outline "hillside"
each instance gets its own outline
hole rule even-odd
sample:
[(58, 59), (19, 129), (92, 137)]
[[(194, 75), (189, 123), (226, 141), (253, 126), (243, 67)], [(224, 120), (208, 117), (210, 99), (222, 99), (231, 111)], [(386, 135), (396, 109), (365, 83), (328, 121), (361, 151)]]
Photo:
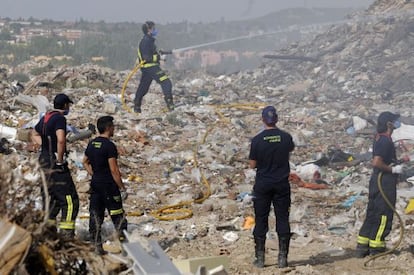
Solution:
[[(0, 62), (4, 64), (16, 65), (28, 60), (37, 56), (46, 56), (50, 58), (58, 56), (59, 60), (51, 60), (53, 64), (77, 65), (88, 62), (92, 62), (115, 69), (130, 69), (134, 64), (136, 57), (136, 47), (141, 36), (141, 23), (127, 22), (112, 23), (98, 22), (88, 22), (84, 20), (77, 22), (56, 22), (48, 20), (39, 21), (33, 18), (28, 21), (5, 20), (0, 28)], [(305, 38), (319, 30), (315, 29), (308, 33), (304, 33), (296, 29), (289, 29), (293, 26), (299, 27), (314, 24), (338, 21), (343, 19), (345, 15), (351, 13), (352, 9), (291, 9), (283, 11), (271, 13), (263, 17), (249, 20), (232, 22), (224, 21), (205, 24), (197, 23), (183, 22), (157, 26), (160, 32), (157, 43), (160, 49), (175, 49), (242, 36), (255, 35), (279, 30), (278, 36), (262, 36), (256, 39), (246, 39), (230, 43), (221, 43), (195, 50), (229, 51), (259, 53), (277, 48), (296, 40)], [(197, 56), (186, 63), (195, 63), (202, 54), (197, 51)], [(174, 60), (169, 60), (172, 65)]]
[[(413, 68), (414, 62), (414, 8), (411, 2), (378, 0), (368, 10), (352, 14), (343, 22), (326, 26), (326, 31), (308, 39), (268, 52), (259, 67), (218, 76), (197, 70), (171, 70), (176, 108), (173, 112), (163, 112), (164, 104), (159, 86), (154, 84), (146, 96), (141, 115), (130, 113), (121, 102), (120, 91), (129, 73), (91, 64), (51, 67), (35, 76), (31, 73), (37, 62), (22, 63), (10, 70), (2, 69), (0, 77), (1, 121), (13, 133), (38, 120), (44, 98), (50, 101), (58, 92), (66, 92), (75, 102), (67, 119), (71, 125), (83, 131), (101, 115), (112, 114), (117, 126), (113, 140), (119, 147), (119, 164), (130, 197), (124, 203), (132, 241), (156, 240), (171, 260), (182, 260), (209, 256), (226, 257), (228, 274), (411, 274), (414, 269), (414, 231), (412, 214), (404, 211), (413, 194), (413, 162), (407, 163), (407, 175), (401, 178), (397, 188), (396, 216), (386, 244), (393, 252), (377, 258), (356, 259), (354, 253), (358, 231), (365, 216), (368, 198), (368, 184), (371, 173), (372, 139), (378, 114), (386, 110), (400, 113), (403, 125), (393, 136), (399, 157), (414, 154)], [(87, 235), (88, 196), (89, 180), (81, 161), (89, 137), (72, 140), (68, 146), (71, 152), (68, 160), (81, 200), (81, 211), (76, 225), (77, 243), (65, 245), (43, 227), (39, 188), (42, 183), (35, 161), (37, 155), (30, 141), (17, 135), (4, 144), (10, 148), (0, 157), (0, 216), (20, 225), (34, 238), (26, 259), (15, 266), (15, 274), (23, 274), (33, 268), (45, 269), (46, 264), (39, 264), (39, 247), (48, 248), (56, 270), (71, 270), (77, 274), (104, 273), (110, 270), (131, 274), (131, 259), (119, 253), (120, 246), (114, 238), (109, 217), (105, 222), (106, 249), (114, 252), (115, 256), (97, 257), (85, 240)], [(274, 214), (269, 215), (270, 229), (266, 243), (266, 267), (259, 270), (252, 265), (254, 247), (251, 230), (246, 221), (253, 215), (251, 193), (255, 172), (247, 167), (250, 141), (262, 128), (260, 112), (265, 105), (275, 105), (279, 115), (278, 126), (292, 134), (296, 147), (291, 156), (292, 172), (300, 176), (303, 181), (291, 180), (292, 194), (291, 219), (292, 235), (288, 268), (279, 269), (277, 265), (278, 249)], [(157, 210), (182, 203), (190, 217), (159, 219)], [(26, 74), (31, 77), (20, 90), (9, 81), (11, 70)], [(131, 108), (139, 74), (126, 84), (125, 105)], [(314, 177), (316, 170), (321, 176), (317, 182)]]

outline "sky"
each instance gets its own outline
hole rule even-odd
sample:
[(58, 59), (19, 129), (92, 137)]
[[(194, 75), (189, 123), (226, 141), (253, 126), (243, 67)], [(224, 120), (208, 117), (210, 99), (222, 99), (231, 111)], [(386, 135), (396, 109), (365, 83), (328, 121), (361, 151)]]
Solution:
[(368, 7), (375, 0), (144, 0), (27, 0), (0, 0), (0, 17), (8, 17), (14, 19), (23, 18), (50, 19), (60, 21), (77, 21), (81, 19), (89, 21), (124, 22), (143, 22), (149, 20), (162, 24), (187, 21), (196, 23), (201, 22), (214, 22), (223, 19), (227, 21), (247, 19), (260, 16), (286, 8), (299, 7)]

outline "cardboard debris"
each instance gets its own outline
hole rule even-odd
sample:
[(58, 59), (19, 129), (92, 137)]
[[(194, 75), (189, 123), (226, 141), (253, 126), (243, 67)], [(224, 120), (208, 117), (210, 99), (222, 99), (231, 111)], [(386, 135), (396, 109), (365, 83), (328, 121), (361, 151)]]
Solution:
[(31, 244), (32, 238), (29, 232), (25, 230), (19, 226), (8, 221), (4, 219), (0, 219), (0, 273), (5, 275), (10, 274), (13, 269), (15, 269), (25, 256)]
[[(129, 113), (122, 105), (119, 94), (128, 73), (89, 64), (78, 66), (52, 67), (50, 71), (34, 76), (30, 74), (36, 63), (19, 64), (13, 70), (28, 74), (31, 79), (19, 100), (9, 100), (16, 96), (7, 83), (7, 69), (2, 84), (0, 120), (9, 141), (13, 154), (1, 156), (1, 187), (0, 212), (28, 230), (37, 227), (42, 220), (40, 192), (41, 178), (36, 165), (36, 148), (27, 144), (28, 136), (16, 130), (37, 120), (43, 107), (34, 100), (40, 92), (50, 101), (57, 92), (65, 92), (75, 100), (67, 121), (78, 129), (87, 129), (89, 124), (95, 124), (98, 117), (110, 113), (115, 117), (116, 129), (113, 140), (118, 146), (120, 168), (130, 196), (124, 203), (129, 225), (129, 233), (157, 241), (168, 259), (188, 260), (205, 256), (206, 251), (225, 250), (230, 260), (226, 269), (231, 274), (258, 273), (250, 263), (254, 253), (250, 222), (245, 224), (247, 230), (235, 231), (236, 227), (216, 228), (221, 224), (233, 224), (233, 220), (253, 215), (252, 199), (238, 199), (238, 194), (251, 193), (255, 172), (246, 172), (250, 139), (263, 129), (260, 116), (261, 109), (267, 105), (275, 105), (279, 115), (278, 126), (291, 133), (297, 146), (291, 156), (292, 169), (319, 161), (318, 177), (309, 178), (293, 177), (291, 210), (292, 232), (290, 260), (301, 263), (295, 266), (296, 272), (306, 274), (342, 273), (357, 274), (366, 272), (351, 260), (351, 255), (339, 258), (318, 257), (318, 251), (351, 251), (356, 245), (356, 235), (365, 214), (369, 179), (371, 174), (372, 140), (378, 114), (384, 110), (400, 112), (403, 127), (395, 132), (395, 139), (411, 138), (414, 119), (412, 104), (414, 81), (414, 62), (412, 1), (392, 0), (377, 0), (367, 11), (350, 15), (346, 23), (329, 26), (325, 32), (269, 53), (278, 58), (265, 59), (259, 68), (222, 76), (194, 70), (173, 72), (175, 111), (166, 113), (161, 88), (154, 84), (145, 97), (140, 115)], [(82, 165), (83, 153), (89, 139), (95, 136), (88, 131), (82, 139), (75, 135), (68, 146), (68, 162), (77, 185), (81, 203), (80, 217), (88, 215), (89, 179)], [(188, 202), (203, 196), (208, 189), (210, 195), (207, 200), (193, 204), (184, 204), (189, 218), (160, 221), (152, 214), (163, 207)], [(414, 243), (411, 215), (401, 215), (406, 228), (400, 256), (394, 258), (407, 273), (414, 269), (412, 257), (405, 249), (409, 243)], [(402, 212), (412, 196), (412, 183), (402, 180), (398, 186), (396, 210)], [(132, 107), (137, 80), (133, 78), (126, 86), (125, 98), (127, 106)], [(397, 144), (397, 156), (414, 154), (414, 146), (406, 140)], [(350, 157), (336, 163), (325, 153), (333, 149)], [(77, 235), (80, 239), (88, 231), (87, 222), (77, 221)], [(113, 241), (114, 228), (107, 226), (103, 232), (104, 239)], [(66, 262), (65, 253), (57, 249), (55, 263), (62, 265)], [(69, 248), (76, 251), (72, 260), (86, 252), (88, 245)], [(269, 235), (274, 234), (275, 219), (273, 213), (269, 218)], [(389, 243), (397, 243), (399, 230), (393, 230), (389, 237)], [(46, 92), (36, 88), (40, 82), (52, 83)], [(272, 236), (271, 246), (277, 249), (277, 236)], [(274, 274), (274, 265), (262, 273)], [(24, 206), (24, 218), (18, 209)]]
[(207, 270), (212, 270), (221, 266), (225, 268), (226, 270), (229, 266), (229, 262), (230, 260), (228, 256), (224, 255), (220, 256), (213, 256), (201, 257), (191, 258), (183, 260), (180, 260), (174, 259), (173, 262), (182, 273), (192, 273), (192, 274), (196, 273), (198, 269), (200, 266), (204, 266)]

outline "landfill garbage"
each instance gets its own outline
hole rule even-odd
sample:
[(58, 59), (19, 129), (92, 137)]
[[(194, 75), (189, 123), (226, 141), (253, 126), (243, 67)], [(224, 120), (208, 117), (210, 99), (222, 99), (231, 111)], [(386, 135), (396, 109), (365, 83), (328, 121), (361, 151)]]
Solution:
[(322, 189), (326, 189), (330, 188), (330, 186), (324, 183), (318, 183), (306, 182), (301, 179), (298, 175), (294, 173), (290, 173), (289, 178), (290, 183), (296, 185), (296, 186), (311, 189), (318, 190)]
[(8, 126), (0, 124), (0, 137), (13, 140), (14, 139), (16, 138), (17, 133), (17, 129), (12, 127), (8, 127)]
[[(118, 161), (129, 196), (124, 205), (129, 225), (136, 235), (157, 240), (170, 258), (188, 259), (218, 248), (228, 251), (231, 257), (230, 274), (257, 273), (251, 264), (253, 239), (250, 230), (228, 232), (216, 230), (216, 225), (241, 225), (243, 221), (231, 222), (234, 218), (253, 216), (250, 192), (253, 186), (256, 170), (247, 168), (250, 138), (263, 129), (260, 114), (262, 106), (274, 104), (279, 114), (278, 126), (292, 133), (296, 146), (291, 155), (292, 173), (290, 180), (292, 191), (291, 217), (293, 233), (290, 260), (302, 263), (295, 266), (295, 272), (306, 274), (331, 274), (333, 259), (337, 273), (361, 274), (367, 271), (349, 255), (336, 257), (342, 249), (347, 253), (355, 247), (357, 230), (363, 217), (371, 172), (372, 142), (375, 126), (371, 123), (382, 110), (399, 110), (403, 124), (392, 138), (398, 142), (403, 138), (413, 139), (408, 126), (414, 123), (412, 114), (413, 60), (411, 34), (412, 16), (395, 11), (392, 16), (383, 12), (401, 5), (402, 1), (377, 1), (371, 10), (362, 16), (364, 20), (351, 19), (348, 23), (329, 27), (327, 32), (313, 39), (286, 46), (278, 56), (305, 57), (293, 59), (265, 59), (260, 68), (235, 73), (225, 78), (197, 71), (174, 71), (174, 97), (178, 107), (171, 113), (164, 113), (161, 89), (155, 85), (146, 97), (141, 115), (131, 114), (123, 108), (114, 92), (121, 87), (128, 72), (120, 72), (94, 65), (56, 67), (36, 77), (30, 75), (31, 69), (39, 64), (31, 61), (14, 68), (31, 76), (30, 83), (23, 83), (28, 100), (9, 100), (16, 96), (8, 87), (1, 90), (1, 124), (16, 130), (30, 129), (48, 107), (53, 95), (62, 90), (48, 86), (48, 104), (38, 105), (32, 97), (39, 92), (37, 83), (65, 84), (65, 90), (74, 100), (67, 122), (80, 132), (89, 130), (88, 125), (115, 108), (116, 131), (112, 139), (118, 146), (119, 154)], [(12, 154), (0, 156), (1, 174), (0, 213), (16, 222), (26, 230), (42, 227), (41, 175), (36, 164), (35, 150), (28, 150), (28, 142), (15, 137), (8, 139), (13, 150)], [(94, 274), (105, 274), (103, 259), (95, 266), (87, 243), (66, 246), (39, 229), (34, 236), (34, 246), (41, 239), (47, 239), (49, 245), (44, 249), (46, 258), (55, 260), (57, 268), (71, 267)], [(70, 166), (80, 195), (82, 216), (87, 216), (89, 179), (80, 161), (89, 138), (89, 134), (68, 143)], [(192, 213), (188, 218), (162, 221), (152, 214), (163, 207), (204, 197), (207, 193), (211, 194), (205, 201), (178, 207)], [(412, 255), (407, 255), (407, 244), (414, 242), (410, 215), (403, 215), (406, 241), (401, 248), (401, 254), (392, 257), (407, 274), (413, 270)], [(397, 209), (404, 209), (408, 196), (401, 191), (411, 192), (409, 183), (397, 185)], [(127, 85), (126, 104), (131, 108), (137, 81), (132, 81)], [(363, 118), (367, 123), (357, 131), (354, 125), (350, 135), (346, 132), (353, 117)], [(128, 259), (123, 259), (114, 273), (120, 273), (128, 268)], [(76, 225), (80, 236), (87, 233), (87, 223)], [(300, 166), (310, 167), (303, 178), (295, 169)], [(392, 230), (390, 237), (391, 243), (398, 238), (400, 232)], [(318, 251), (327, 252), (332, 258), (314, 256)], [(274, 267), (265, 267), (263, 274), (274, 274)], [(269, 217), (269, 227), (274, 226), (275, 219), (273, 213)], [(398, 155), (412, 153), (398, 149)], [(8, 179), (14, 179), (13, 184), (6, 184)], [(348, 221), (344, 225), (336, 221)]]
[(223, 239), (227, 241), (232, 243), (237, 241), (239, 238), (238, 234), (234, 232), (227, 232), (223, 235)]
[(414, 199), (410, 199), (407, 206), (406, 206), (405, 210), (405, 214), (413, 214), (414, 212)]
[(2, 154), (6, 154), (6, 155), (11, 153), (12, 151), (10, 147), (10, 142), (5, 138), (1, 138), (0, 141), (0, 153)]
[(360, 198), (362, 196), (359, 194), (354, 195), (350, 196), (347, 200), (342, 203), (341, 206), (345, 208), (351, 208), (353, 204), (354, 204), (356, 200)]
[(24, 257), (26, 252), (30, 246), (32, 239), (30, 233), (26, 230), (17, 225), (10, 222), (4, 219), (0, 219), (0, 253), (1, 257), (0, 264), (0, 274), (10, 274), (14, 268)]
[(320, 168), (318, 165), (311, 163), (310, 164), (300, 165), (295, 166), (295, 172), (302, 178), (306, 180), (310, 180), (310, 179), (314, 178), (315, 173), (319, 173), (320, 172)]
[(244, 230), (250, 230), (254, 227), (255, 223), (255, 221), (254, 217), (250, 216), (246, 216), (248, 217), (245, 217), (242, 228)]
[(368, 126), (368, 122), (366, 120), (361, 118), (357, 116), (354, 116), (352, 117), (353, 121), (353, 127), (356, 132), (360, 131), (360, 130), (364, 129)]

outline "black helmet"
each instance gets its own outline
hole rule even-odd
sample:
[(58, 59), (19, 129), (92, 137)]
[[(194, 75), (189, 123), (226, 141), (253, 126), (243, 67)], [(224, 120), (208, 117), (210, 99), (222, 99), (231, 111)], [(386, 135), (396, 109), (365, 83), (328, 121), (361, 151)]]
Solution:
[(148, 29), (150, 29), (154, 27), (155, 23), (152, 21), (146, 21), (142, 26), (142, 30), (144, 34), (147, 34), (148, 33)]

